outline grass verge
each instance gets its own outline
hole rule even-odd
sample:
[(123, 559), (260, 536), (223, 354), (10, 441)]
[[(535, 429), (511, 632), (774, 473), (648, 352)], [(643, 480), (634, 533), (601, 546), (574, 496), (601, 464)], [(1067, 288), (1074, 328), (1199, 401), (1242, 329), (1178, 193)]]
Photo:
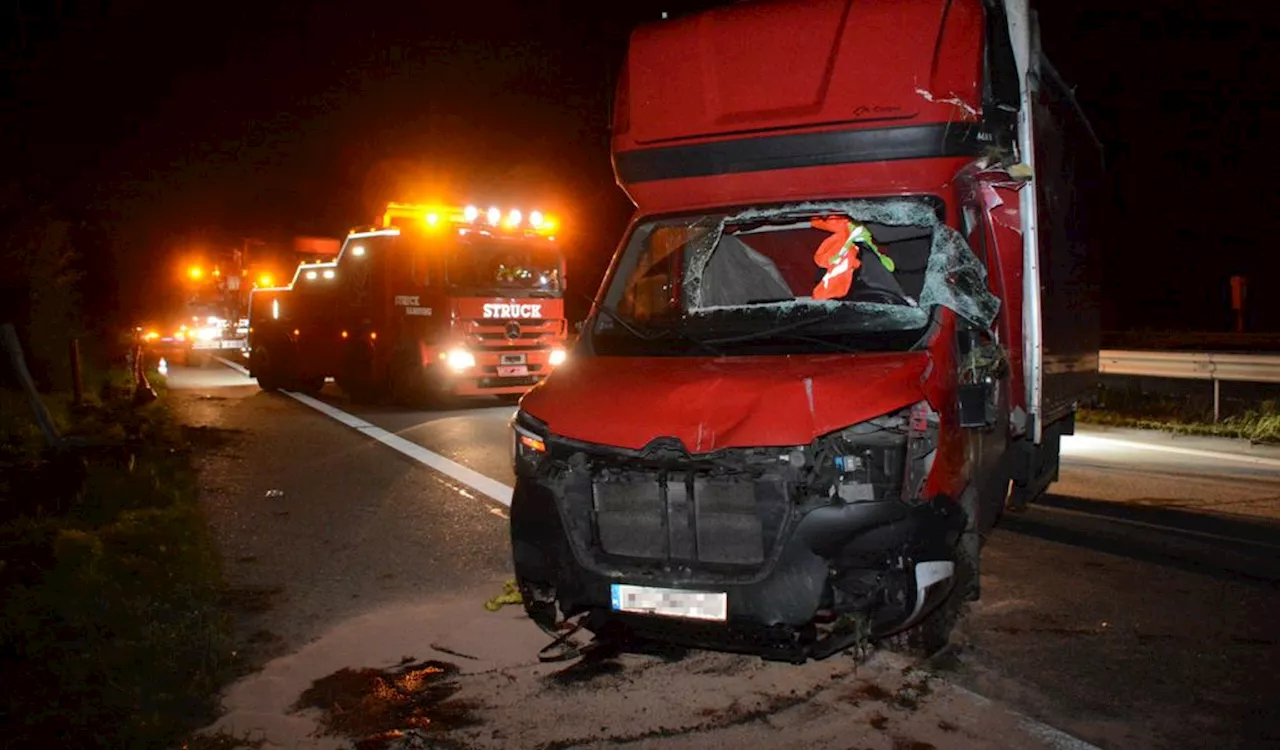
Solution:
[(218, 691), (235, 670), (229, 618), (218, 605), (222, 582), (219, 559), (197, 501), (197, 483), (189, 444), (164, 400), (133, 409), (126, 381), (112, 376), (86, 406), (74, 410), (65, 397), (47, 399), (56, 421), (65, 432), (110, 439), (126, 446), (73, 455), (55, 455), (42, 451), (19, 393), (5, 392), (0, 398), (0, 497), (5, 498), (0, 519), (0, 655), (4, 676), (0, 683), (0, 721), (6, 725), (6, 747), (168, 748), (181, 746), (188, 734), (216, 716)]
[(1079, 410), (1078, 418), (1081, 423), (1157, 430), (1179, 434), (1222, 437), (1242, 439), (1259, 444), (1280, 444), (1280, 402), (1270, 400), (1261, 402), (1236, 414), (1228, 416), (1215, 424), (1212, 420), (1212, 407), (1194, 399), (1139, 393), (1129, 390), (1113, 390), (1102, 389), (1097, 408)]

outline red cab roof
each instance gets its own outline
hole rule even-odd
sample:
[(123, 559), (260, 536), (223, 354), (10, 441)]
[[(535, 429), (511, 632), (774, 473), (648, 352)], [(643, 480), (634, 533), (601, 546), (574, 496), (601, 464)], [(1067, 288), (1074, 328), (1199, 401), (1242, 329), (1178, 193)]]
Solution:
[(983, 78), (988, 19), (981, 0), (765, 0), (735, 3), (690, 16), (645, 25), (634, 32), (618, 86), (614, 112), (613, 155), (618, 182), (633, 196), (636, 183), (747, 172), (907, 159), (971, 156), (982, 151)]

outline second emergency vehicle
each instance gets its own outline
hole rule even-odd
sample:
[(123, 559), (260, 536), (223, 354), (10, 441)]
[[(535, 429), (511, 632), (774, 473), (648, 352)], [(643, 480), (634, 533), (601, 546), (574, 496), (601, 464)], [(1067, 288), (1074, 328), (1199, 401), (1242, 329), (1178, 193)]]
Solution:
[(316, 392), (330, 376), (354, 399), (373, 400), (388, 396), (401, 403), (414, 403), (441, 396), (521, 396), (564, 360), (567, 331), (563, 300), (566, 266), (556, 238), (559, 220), (540, 212), (511, 209), (391, 203), (375, 227), (350, 232), (334, 262), (299, 265), (290, 286), (255, 290), (251, 293), (249, 340), (251, 373), (265, 390), (284, 388)]

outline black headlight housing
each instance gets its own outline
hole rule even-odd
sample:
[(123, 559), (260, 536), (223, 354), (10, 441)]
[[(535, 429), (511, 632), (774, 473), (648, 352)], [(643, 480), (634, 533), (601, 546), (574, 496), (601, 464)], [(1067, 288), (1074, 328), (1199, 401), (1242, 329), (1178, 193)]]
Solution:
[(512, 430), (511, 447), (512, 468), (517, 475), (529, 475), (536, 471), (541, 464), (547, 457), (547, 439), (549, 431), (546, 425), (522, 410), (518, 410), (510, 422)]

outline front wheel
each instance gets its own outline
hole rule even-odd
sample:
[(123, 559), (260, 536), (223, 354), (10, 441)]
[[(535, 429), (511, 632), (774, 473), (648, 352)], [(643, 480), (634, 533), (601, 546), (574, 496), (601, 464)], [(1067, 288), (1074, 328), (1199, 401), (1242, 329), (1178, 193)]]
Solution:
[(389, 390), (392, 401), (399, 406), (414, 408), (422, 406), (427, 398), (426, 373), (419, 356), (415, 356), (415, 352), (408, 349), (403, 349), (394, 356), (389, 375)]
[(966, 544), (960, 542), (955, 549), (955, 573), (951, 588), (945, 599), (913, 626), (906, 630), (886, 637), (879, 643), (888, 650), (923, 659), (932, 657), (948, 645), (955, 626), (965, 611), (978, 574), (977, 561)]
[(261, 389), (267, 392), (277, 392), (280, 387), (279, 377), (270, 350), (264, 346), (254, 347), (250, 357), (251, 369)]
[(315, 396), (322, 390), (325, 380), (324, 376), (312, 376), (301, 378), (295, 382), (294, 388), (301, 393), (311, 396)]

